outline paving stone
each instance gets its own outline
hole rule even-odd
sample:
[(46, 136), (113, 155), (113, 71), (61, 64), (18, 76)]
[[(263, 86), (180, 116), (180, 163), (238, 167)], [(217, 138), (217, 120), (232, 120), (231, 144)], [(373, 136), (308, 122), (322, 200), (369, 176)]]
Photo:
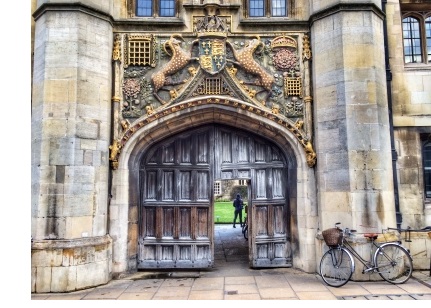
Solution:
[(345, 300), (366, 300), (368, 299), (364, 296), (343, 296), (342, 299)]
[[(412, 297), (416, 300), (431, 300), (431, 294), (411, 294)], [(431, 290), (430, 291), (431, 293)]]

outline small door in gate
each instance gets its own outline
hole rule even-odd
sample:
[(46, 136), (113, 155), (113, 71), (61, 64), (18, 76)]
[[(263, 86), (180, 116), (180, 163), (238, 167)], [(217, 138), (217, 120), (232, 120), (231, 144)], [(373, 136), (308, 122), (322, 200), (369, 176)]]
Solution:
[(283, 176), (284, 168), (272, 166), (268, 168), (255, 170), (251, 187), (251, 205), (248, 209), (249, 217), (249, 242), (250, 266), (255, 268), (264, 267), (292, 267), (291, 246), (289, 235), (288, 210), (285, 195), (285, 181)]
[(250, 179), (247, 217), (248, 221), (249, 261), (251, 267), (292, 267), (292, 256), (289, 232), (289, 217), (287, 191), (287, 170), (286, 161), (280, 149), (270, 141), (253, 134), (220, 126), (215, 131), (215, 178), (220, 179)]

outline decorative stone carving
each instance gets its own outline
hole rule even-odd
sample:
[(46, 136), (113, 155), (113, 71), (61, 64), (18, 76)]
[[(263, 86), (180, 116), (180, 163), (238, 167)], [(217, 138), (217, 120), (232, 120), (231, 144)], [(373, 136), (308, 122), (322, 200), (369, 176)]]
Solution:
[(182, 35), (177, 34), (173, 34), (170, 38), (164, 45), (165, 52), (169, 54), (169, 53), (165, 47), (169, 47), (172, 53), (170, 62), (166, 63), (164, 67), (155, 73), (151, 76), (151, 80), (153, 85), (153, 95), (163, 104), (168, 103), (160, 97), (158, 93), (160, 90), (169, 91), (171, 90), (164, 87), (170, 85), (176, 85), (184, 82), (184, 80), (176, 82), (171, 81), (167, 81), (167, 77), (174, 74), (185, 67), (192, 59), (189, 52), (187, 52), (181, 48), (181, 41), (183, 41)]
[(127, 98), (136, 98), (140, 92), (141, 90), (141, 88), (139, 80), (135, 79), (126, 79), (123, 83), (123, 92)]
[(309, 37), (308, 35), (304, 35), (303, 38), (303, 60), (310, 60), (311, 58), (311, 53)]
[(277, 51), (275, 55), (273, 56), (274, 64), (276, 68), (282, 71), (287, 71), (294, 70), (297, 65), (297, 60), (298, 62), (297, 56), (294, 52), (287, 49), (282, 49), (278, 51)]
[(305, 122), (301, 120), (297, 120), (295, 123), (295, 127), (299, 130), (302, 129), (304, 123)]
[(113, 56), (112, 54), (113, 61), (119, 61), (121, 58), (121, 36), (118, 34), (116, 34), (114, 39)]
[(243, 82), (246, 84), (254, 84), (263, 87), (263, 89), (257, 92), (256, 95), (266, 90), (267, 94), (264, 100), (265, 102), (271, 94), (272, 88), (274, 81), (274, 76), (266, 71), (264, 68), (255, 61), (253, 55), (259, 46), (263, 46), (258, 35), (257, 37), (251, 40), (240, 51), (236, 51), (232, 46), (234, 57), (236, 61), (234, 63), (244, 69), (246, 72), (256, 76), (260, 79), (256, 82)]
[(130, 126), (130, 124), (128, 120), (124, 119), (121, 121), (121, 125), (123, 129), (123, 131), (126, 131)]
[(120, 141), (114, 140), (112, 145), (109, 146), (110, 152), (110, 159), (113, 169), (117, 169), (118, 167), (118, 157), (120, 153), (121, 147)]
[[(315, 153), (304, 140), (309, 140), (310, 136), (306, 135), (309, 121), (305, 122), (303, 84), (304, 67), (308, 68), (308, 63), (303, 63), (299, 60), (297, 39), (302, 37), (304, 49), (309, 49), (308, 38), (301, 34), (291, 36), (281, 33), (262, 37), (250, 34), (236, 34), (230, 39), (230, 17), (209, 14), (199, 17), (193, 17), (193, 34), (162, 34), (158, 36), (139, 34), (126, 34), (124, 57), (128, 59), (123, 65), (122, 99), (121, 114), (123, 119), (133, 119), (132, 126), (123, 127), (122, 146), (134, 132), (144, 125), (143, 117), (149, 122), (197, 104), (211, 103), (229, 105), (234, 104), (238, 107), (268, 119), (288, 124), (288, 128), (307, 150), (308, 160), (315, 161)], [(142, 59), (127, 48), (139, 47), (149, 54)], [(116, 36), (114, 44), (114, 51), (119, 53), (121, 41)], [(305, 59), (311, 55), (310, 50), (302, 50)], [(135, 56), (134, 63), (129, 57)], [(192, 64), (197, 60), (198, 66)]]
[(125, 57), (124, 64), (124, 68), (133, 65), (139, 65), (155, 67), (156, 65), (156, 58), (155, 54), (156, 50), (156, 44), (154, 35), (131, 34), (127, 34), (125, 37), (125, 51), (124, 55)]
[(306, 140), (305, 143), (303, 143), (306, 154), (306, 157), (307, 163), (309, 167), (313, 167), (315, 165), (317, 156), (310, 141)]

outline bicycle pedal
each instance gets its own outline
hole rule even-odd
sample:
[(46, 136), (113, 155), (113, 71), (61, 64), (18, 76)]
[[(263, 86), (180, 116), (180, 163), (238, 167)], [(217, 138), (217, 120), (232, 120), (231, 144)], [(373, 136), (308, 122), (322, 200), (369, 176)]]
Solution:
[(366, 268), (368, 269), (364, 269), (362, 272), (362, 274), (368, 273), (374, 271), (374, 268)]

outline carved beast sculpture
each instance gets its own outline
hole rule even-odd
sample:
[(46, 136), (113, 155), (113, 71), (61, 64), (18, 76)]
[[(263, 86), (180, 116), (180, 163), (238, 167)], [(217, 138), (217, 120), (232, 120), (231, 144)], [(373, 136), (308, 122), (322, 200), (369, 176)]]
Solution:
[[(153, 95), (163, 104), (167, 104), (158, 94), (159, 90), (170, 91), (169, 89), (165, 89), (164, 87), (170, 85), (175, 85), (180, 84), (185, 82), (184, 80), (177, 82), (167, 81), (167, 77), (174, 74), (182, 69), (192, 60), (197, 60), (197, 58), (192, 58), (190, 53), (188, 53), (181, 48), (181, 41), (183, 41), (182, 35), (177, 34), (173, 34), (170, 38), (163, 46), (166, 53), (170, 55), (166, 48), (167, 46), (171, 50), (172, 54), (171, 60), (167, 63), (158, 71), (154, 73), (151, 77), (152, 82), (153, 86)], [(179, 40), (175, 38), (175, 37), (181, 38)]]
[(259, 46), (263, 45), (259, 37), (257, 37), (246, 44), (244, 48), (238, 51), (235, 50), (229, 41), (228, 43), (231, 47), (233, 51), (234, 57), (236, 61), (231, 61), (241, 67), (247, 72), (253, 75), (257, 75), (260, 81), (256, 83), (248, 82), (244, 82), (247, 84), (252, 84), (263, 87), (263, 89), (257, 92), (256, 95), (266, 90), (267, 94), (265, 100), (270, 96), (272, 90), (272, 86), (274, 82), (274, 77), (270, 74), (254, 60), (253, 55), (256, 50)]

